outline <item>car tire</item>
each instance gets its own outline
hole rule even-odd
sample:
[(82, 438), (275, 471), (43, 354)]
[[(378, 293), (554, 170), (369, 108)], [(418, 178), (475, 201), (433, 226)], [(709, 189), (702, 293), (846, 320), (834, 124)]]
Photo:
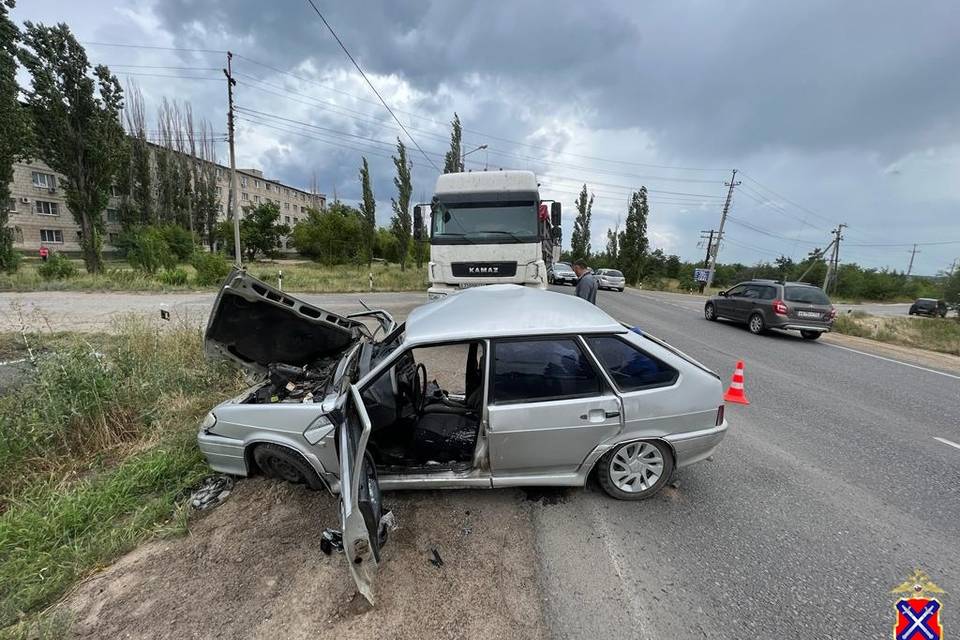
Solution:
[(296, 484), (306, 484), (310, 489), (318, 490), (323, 488), (323, 484), (316, 472), (299, 453), (287, 447), (271, 444), (258, 444), (253, 451), (253, 458), (261, 472), (267, 477)]
[(715, 305), (711, 302), (705, 303), (704, 312), (704, 317), (709, 321), (716, 321), (718, 318), (716, 311)]
[(625, 289), (624, 288), (620, 288), (618, 291), (618, 292), (623, 293)]
[[(598, 481), (605, 492), (612, 497), (621, 500), (643, 500), (655, 496), (669, 480), (674, 470), (674, 461), (672, 452), (668, 446), (659, 441), (638, 441), (619, 445), (601, 457), (597, 467)], [(631, 461), (635, 466), (630, 466)]]
[(762, 334), (766, 329), (765, 323), (761, 313), (753, 313), (748, 320), (748, 327), (751, 333), (758, 335)]
[(819, 331), (801, 330), (800, 333), (802, 338), (806, 340), (816, 340), (820, 338), (823, 333)]

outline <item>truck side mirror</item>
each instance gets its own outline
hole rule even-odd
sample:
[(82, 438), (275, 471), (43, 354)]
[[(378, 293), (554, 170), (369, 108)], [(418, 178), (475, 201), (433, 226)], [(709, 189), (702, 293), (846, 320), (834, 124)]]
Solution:
[(560, 245), (562, 240), (562, 229), (558, 226), (553, 226), (551, 230), (552, 238), (557, 245)]
[(413, 212), (413, 233), (414, 239), (418, 241), (422, 240), (423, 220), (422, 209), (420, 205), (415, 205)]
[(551, 223), (554, 228), (559, 228), (561, 224), (561, 202), (552, 202), (551, 205)]

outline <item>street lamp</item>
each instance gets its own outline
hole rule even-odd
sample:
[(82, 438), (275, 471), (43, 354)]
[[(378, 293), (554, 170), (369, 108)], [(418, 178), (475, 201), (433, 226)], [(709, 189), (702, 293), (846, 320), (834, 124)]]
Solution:
[(477, 151), (487, 149), (488, 144), (484, 144), (470, 151), (466, 152), (461, 155), (460, 171), (463, 172), (465, 168), (465, 157)]

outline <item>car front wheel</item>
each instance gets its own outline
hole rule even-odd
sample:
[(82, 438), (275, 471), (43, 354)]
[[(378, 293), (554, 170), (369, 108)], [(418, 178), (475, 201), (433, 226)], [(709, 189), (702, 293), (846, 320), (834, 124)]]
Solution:
[(623, 500), (642, 500), (654, 496), (668, 482), (674, 468), (673, 456), (668, 446), (660, 442), (641, 441), (622, 444), (603, 456), (598, 464), (598, 479), (605, 492), (612, 497)]
[(253, 457), (257, 465), (265, 476), (295, 484), (305, 484), (312, 489), (318, 490), (324, 487), (316, 472), (299, 453), (286, 447), (272, 444), (260, 444), (253, 450)]
[(755, 313), (749, 317), (748, 326), (752, 334), (758, 335), (764, 332), (765, 328), (765, 323), (763, 317), (760, 313)]
[(715, 306), (713, 303), (707, 302), (704, 308), (704, 315), (707, 320), (712, 321), (717, 320), (717, 316)]
[(803, 339), (810, 340), (816, 340), (820, 338), (823, 332), (817, 331), (805, 330), (801, 330), (800, 333)]

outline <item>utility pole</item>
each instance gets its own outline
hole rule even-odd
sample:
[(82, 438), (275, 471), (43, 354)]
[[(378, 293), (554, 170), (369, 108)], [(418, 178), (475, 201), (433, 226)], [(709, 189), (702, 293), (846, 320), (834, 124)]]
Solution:
[[(701, 241), (706, 240), (706, 256), (703, 264), (704, 268), (708, 268), (712, 250), (715, 231), (711, 229), (710, 231), (702, 230), (700, 237)], [(703, 293), (706, 283), (701, 280), (698, 284), (699, 292)], [(710, 234), (706, 238), (704, 234)]]
[(917, 244), (914, 244), (911, 253), (910, 261), (906, 275), (908, 277), (911, 275), (914, 262), (915, 255), (920, 252), (917, 248)]
[(832, 239), (831, 241), (823, 250), (815, 249), (812, 253), (810, 265), (808, 267), (798, 279), (799, 282), (804, 282), (806, 277), (817, 263), (827, 252), (832, 250), (834, 242)]
[(227, 78), (228, 92), (228, 129), (230, 164), (231, 173), (229, 195), (229, 215), (233, 218), (235, 253), (235, 260), (237, 267), (242, 267), (242, 257), (240, 241), (240, 223), (238, 207), (238, 188), (235, 155), (235, 135), (234, 116), (233, 87), (236, 83), (232, 76), (232, 52), (227, 51), (227, 68), (222, 70)]
[(833, 242), (832, 240), (833, 249), (831, 258), (827, 266), (827, 272), (824, 281), (823, 290), (826, 294), (831, 283), (831, 279), (835, 280), (838, 267), (840, 242), (842, 239), (842, 230), (849, 225), (842, 223), (832, 232), (835, 235)]
[(733, 168), (732, 173), (731, 182), (725, 183), (729, 188), (722, 212), (721, 219), (717, 235), (716, 242), (712, 249), (707, 282), (705, 287), (710, 287), (713, 281), (719, 247), (723, 237), (724, 228), (726, 219), (732, 199), (734, 188), (740, 184), (736, 179), (737, 170)]

